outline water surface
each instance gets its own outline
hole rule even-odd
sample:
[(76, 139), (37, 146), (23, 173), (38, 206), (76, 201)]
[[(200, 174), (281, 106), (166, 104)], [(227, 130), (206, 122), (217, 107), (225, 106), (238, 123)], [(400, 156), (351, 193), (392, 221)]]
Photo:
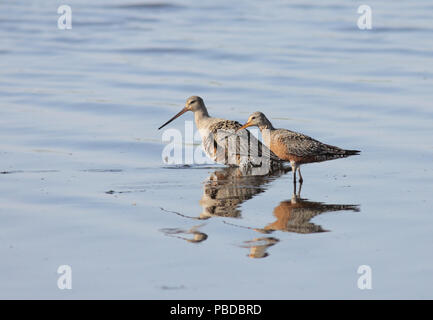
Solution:
[[(432, 298), (433, 274), (432, 234), (433, 76), (433, 32), (430, 1), (393, 2), (373, 1), (373, 30), (361, 31), (356, 27), (358, 1), (217, 1), (79, 1), (72, 2), (72, 30), (57, 30), (57, 2), (46, 1), (3, 1), (0, 5), (0, 298), (183, 298), (190, 299), (251, 298), (266, 299), (315, 298)], [(280, 172), (268, 177), (240, 178), (234, 172), (216, 165), (170, 167), (160, 159), (164, 144), (157, 128), (181, 108), (189, 95), (202, 95), (211, 115), (244, 122), (252, 111), (262, 110), (276, 126), (302, 132), (334, 145), (363, 151), (360, 156), (303, 167), (303, 190), (293, 192), (291, 172)], [(73, 268), (73, 290), (57, 289), (57, 267), (66, 264)], [(357, 285), (359, 265), (370, 265), (373, 273), (373, 290), (360, 290)], [(184, 132), (184, 120), (193, 120), (190, 113), (169, 125)]]

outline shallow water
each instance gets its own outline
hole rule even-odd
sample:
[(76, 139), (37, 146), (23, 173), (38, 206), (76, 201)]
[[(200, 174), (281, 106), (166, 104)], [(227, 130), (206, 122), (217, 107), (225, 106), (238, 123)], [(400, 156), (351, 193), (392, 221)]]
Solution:
[[(432, 298), (433, 274), (432, 233), (433, 77), (433, 29), (431, 21), (432, 6), (429, 1), (396, 2), (373, 1), (373, 30), (361, 31), (356, 27), (358, 1), (328, 1), (318, 4), (312, 1), (220, 1), (126, 2), (118, 0), (88, 2), (80, 0), (72, 2), (72, 30), (57, 30), (57, 4), (47, 1), (9, 1), (0, 3), (0, 257), (0, 298), (277, 298)], [(186, 98), (192, 94), (203, 96), (211, 115), (244, 122), (252, 111), (260, 110), (269, 115), (275, 126), (299, 131), (340, 147), (363, 150), (361, 156), (302, 167), (304, 180), (300, 197), (295, 204), (290, 172), (267, 177), (241, 178), (217, 165), (187, 166), (167, 166), (160, 157), (165, 145), (157, 128), (182, 107)], [(73, 290), (57, 289), (57, 267), (70, 264), (73, 274)], [(369, 265), (372, 270), (372, 290), (360, 290), (357, 286), (359, 265)], [(189, 113), (168, 126), (184, 131), (184, 121), (193, 119)]]

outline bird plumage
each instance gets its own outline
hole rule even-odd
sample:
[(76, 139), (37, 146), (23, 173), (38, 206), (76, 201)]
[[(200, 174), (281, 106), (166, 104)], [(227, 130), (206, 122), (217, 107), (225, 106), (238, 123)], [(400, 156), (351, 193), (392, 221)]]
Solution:
[(303, 180), (300, 171), (300, 165), (307, 163), (327, 161), (359, 154), (359, 150), (346, 150), (338, 147), (323, 143), (304, 134), (284, 129), (276, 129), (263, 113), (256, 112), (250, 115), (246, 124), (240, 128), (243, 129), (252, 126), (258, 126), (262, 133), (264, 144), (282, 160), (290, 162), (294, 173), (294, 182), (296, 182), (296, 171), (298, 171), (300, 176), (300, 183)]
[(356, 150), (346, 150), (338, 147), (323, 143), (306, 135), (285, 129), (276, 129), (270, 131), (271, 141), (271, 149), (282, 159), (297, 158), (298, 163), (318, 162), (330, 160), (347, 157), (353, 155), (359, 154), (360, 151)]
[(185, 107), (181, 111), (159, 128), (160, 129), (184, 113), (190, 111), (194, 112), (195, 122), (201, 136), (203, 149), (209, 158), (220, 164), (240, 166), (244, 168), (257, 167), (261, 166), (264, 170), (262, 174), (268, 173), (273, 166), (278, 165), (281, 161), (273, 152), (258, 140), (247, 130), (238, 130), (243, 126), (238, 122), (224, 119), (216, 118), (210, 116), (204, 103), (203, 99), (197, 96), (192, 96), (187, 99)]

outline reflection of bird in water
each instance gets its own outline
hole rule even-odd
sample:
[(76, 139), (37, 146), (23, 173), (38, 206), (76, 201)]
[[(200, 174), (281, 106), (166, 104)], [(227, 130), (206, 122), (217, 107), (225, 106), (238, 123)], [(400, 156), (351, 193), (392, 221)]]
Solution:
[(240, 247), (249, 248), (250, 248), (250, 252), (247, 257), (254, 258), (264, 258), (268, 256), (269, 255), (266, 251), (268, 248), (274, 245), (280, 241), (276, 238), (270, 237), (264, 237), (260, 238), (256, 238), (252, 240), (243, 242), (246, 243)]
[[(278, 219), (274, 222), (269, 224), (263, 228), (246, 228), (252, 229), (261, 233), (269, 233), (275, 231), (283, 231), (306, 234), (311, 233), (323, 232), (327, 231), (320, 226), (309, 221), (316, 216), (326, 212), (340, 211), (345, 210), (359, 212), (359, 205), (330, 204), (326, 204), (319, 202), (314, 202), (295, 196), (290, 200), (281, 202), (278, 206), (274, 208), (274, 216)], [(268, 248), (276, 244), (280, 240), (270, 237), (265, 237), (261, 238), (256, 238), (249, 241), (245, 241), (246, 245), (241, 246), (250, 248), (249, 258), (263, 258), (269, 255), (266, 251)]]
[[(266, 189), (266, 184), (272, 181), (281, 175), (291, 170), (291, 168), (282, 168), (273, 171), (268, 175), (245, 175), (243, 171), (235, 167), (227, 167), (213, 171), (204, 184), (204, 192), (200, 202), (203, 210), (199, 217), (194, 217), (175, 211), (167, 210), (161, 207), (162, 211), (176, 214), (184, 218), (201, 220), (210, 218), (216, 216), (238, 218), (241, 214), (239, 207), (242, 203), (265, 191)], [(169, 228), (161, 229), (162, 232), (169, 236), (176, 237), (187, 241), (196, 243), (206, 240), (208, 236), (204, 233), (197, 230), (204, 224), (186, 230), (177, 228)], [(251, 245), (251, 255), (261, 256), (260, 252), (265, 252), (266, 248), (276, 243), (278, 239), (272, 238), (271, 244), (268, 240), (267, 245), (263, 244)], [(180, 236), (182, 234), (194, 234), (193, 239)]]
[(215, 216), (239, 218), (241, 214), (239, 207), (242, 203), (265, 191), (266, 187), (265, 185), (290, 170), (290, 168), (274, 170), (271, 174), (262, 176), (256, 175), (243, 175), (238, 168), (230, 167), (214, 171), (208, 179), (204, 186), (204, 193), (200, 201), (203, 210), (200, 216), (201, 219), (206, 219)]
[(302, 184), (303, 179), (300, 170), (301, 164), (311, 163), (343, 158), (354, 155), (357, 155), (361, 152), (357, 150), (347, 150), (334, 146), (323, 143), (308, 136), (301, 133), (294, 132), (286, 129), (276, 129), (262, 112), (254, 112), (248, 119), (247, 123), (238, 130), (252, 126), (257, 126), (262, 131), (264, 144), (281, 159), (285, 161), (289, 161), (292, 167), (294, 184), (296, 181), (296, 171), (299, 171), (299, 180)]
[[(191, 243), (198, 243), (204, 241), (208, 238), (207, 234), (204, 233), (199, 231), (198, 229), (204, 225), (203, 224), (195, 226), (194, 226), (188, 230), (181, 229), (177, 228), (167, 228), (159, 230), (168, 236), (179, 238)], [(192, 234), (194, 238), (189, 238), (180, 236), (180, 234)]]
[(291, 200), (283, 201), (276, 207), (274, 209), (273, 213), (277, 220), (269, 224), (262, 229), (256, 229), (257, 231), (266, 233), (277, 230), (290, 232), (301, 233), (305, 234), (310, 233), (322, 232), (326, 231), (319, 225), (315, 224), (309, 221), (316, 216), (326, 212), (343, 211), (349, 211), (360, 212), (359, 205), (345, 204), (327, 204), (320, 202), (309, 201), (300, 197), (300, 187), (298, 195), (294, 194), (293, 195)]
[[(209, 115), (206, 107), (202, 98), (197, 96), (190, 96), (187, 100), (184, 108), (159, 128), (159, 130), (186, 112), (191, 111), (194, 113), (195, 122), (201, 136), (203, 149), (209, 158), (220, 164), (225, 164), (247, 166), (258, 166), (262, 165), (262, 156), (266, 157), (273, 162), (267, 162), (268, 165), (273, 165), (281, 163), (280, 159), (257, 139), (248, 130), (239, 130), (242, 125), (235, 121), (211, 117)], [(236, 143), (231, 146), (230, 143)]]
[(309, 233), (322, 232), (326, 231), (320, 226), (309, 221), (316, 216), (326, 212), (330, 212), (348, 210), (358, 212), (359, 210), (358, 206), (354, 205), (325, 204), (320, 202), (315, 202), (300, 198), (295, 201), (292, 200), (288, 201), (282, 201), (274, 210), (274, 215), (277, 220), (264, 228), (265, 231), (278, 230), (299, 233)]
[[(222, 217), (238, 218), (242, 215), (239, 206), (244, 202), (265, 191), (269, 183), (292, 169), (290, 168), (282, 168), (264, 176), (251, 175), (244, 175), (239, 168), (230, 167), (217, 170), (211, 173), (204, 185), (204, 191), (200, 203), (202, 207), (202, 212), (199, 217), (190, 216), (179, 212), (161, 209), (166, 212), (171, 212), (188, 219), (206, 219), (217, 216)], [(291, 200), (282, 201), (274, 210), (275, 221), (262, 228), (255, 228), (247, 226), (242, 226), (225, 221), (225, 224), (252, 230), (266, 234), (276, 231), (282, 231), (300, 233), (313, 233), (327, 231), (309, 221), (316, 216), (326, 212), (339, 211), (345, 210), (359, 212), (359, 205), (333, 204), (327, 204), (318, 202), (309, 201), (300, 197), (301, 188), (300, 184), (298, 194), (294, 193)], [(263, 258), (268, 256), (267, 249), (276, 244), (279, 240), (273, 237), (260, 237), (249, 241), (245, 241), (243, 247), (250, 248), (249, 258)], [(197, 243), (207, 239), (207, 235), (199, 231), (200, 225), (187, 230), (173, 228), (161, 229), (166, 235), (173, 236), (191, 242)], [(192, 239), (181, 235), (183, 234), (193, 235)]]
[[(345, 204), (327, 204), (320, 202), (309, 201), (300, 197), (301, 185), (297, 194), (294, 193), (291, 200), (283, 201), (275, 208), (273, 213), (277, 220), (269, 224), (263, 228), (255, 228), (246, 226), (242, 226), (224, 221), (228, 225), (253, 230), (261, 233), (268, 234), (275, 231), (282, 231), (306, 234), (311, 233), (323, 232), (327, 231), (320, 226), (309, 221), (315, 217), (325, 212), (344, 211), (349, 211), (360, 212), (359, 205)], [(240, 246), (250, 248), (250, 253), (248, 256), (252, 258), (263, 258), (268, 256), (267, 249), (277, 243), (278, 239), (271, 237), (263, 237), (243, 242), (247, 245)]]

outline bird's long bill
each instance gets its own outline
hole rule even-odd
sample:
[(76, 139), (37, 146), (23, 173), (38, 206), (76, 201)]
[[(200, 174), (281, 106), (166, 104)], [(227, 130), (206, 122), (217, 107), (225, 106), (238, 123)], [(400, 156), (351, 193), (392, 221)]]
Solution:
[(236, 130), (237, 131), (244, 129), (251, 126), (252, 124), (249, 122), (247, 122), (247, 123), (243, 125), (243, 126)]
[(174, 120), (179, 117), (184, 113), (188, 111), (188, 110), (186, 107), (184, 108), (178, 113), (165, 123), (157, 129), (159, 130)]

